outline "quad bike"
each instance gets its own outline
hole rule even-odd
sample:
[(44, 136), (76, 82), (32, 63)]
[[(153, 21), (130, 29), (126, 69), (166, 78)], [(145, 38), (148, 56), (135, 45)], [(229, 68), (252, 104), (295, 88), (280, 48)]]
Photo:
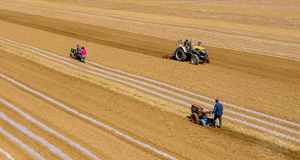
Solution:
[(193, 104), (192, 103), (191, 109), (191, 113), (192, 113), (191, 117), (191, 121), (197, 124), (198, 124), (199, 121), (200, 123), (200, 125), (205, 126), (210, 125), (215, 126), (214, 119), (212, 118), (208, 118), (209, 115), (212, 115), (212, 111), (206, 111), (200, 106)]
[(198, 44), (193, 43), (188, 39), (184, 40), (178, 40), (178, 43), (175, 45), (180, 46), (175, 50), (174, 55), (176, 60), (177, 59), (179, 61), (184, 61), (188, 58), (190, 59), (192, 64), (197, 65), (201, 62), (202, 63), (208, 63), (210, 62), (210, 58), (208, 54), (206, 49), (200, 46), (201, 44), (200, 40), (198, 43)]
[(84, 61), (82, 59), (84, 58), (79, 54), (78, 53), (76, 49), (77, 48), (71, 48), (70, 57), (80, 61)]

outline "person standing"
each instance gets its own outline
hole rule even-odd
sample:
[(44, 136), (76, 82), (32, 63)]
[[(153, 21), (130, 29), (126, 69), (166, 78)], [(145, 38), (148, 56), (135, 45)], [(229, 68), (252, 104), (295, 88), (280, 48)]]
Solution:
[(82, 51), (83, 63), (85, 63), (86, 51), (87, 50), (83, 47), (82, 46)]
[(212, 113), (213, 115), (214, 113), (214, 126), (216, 126), (216, 120), (219, 119), (219, 128), (222, 128), (222, 121), (223, 107), (221, 103), (220, 104), (218, 99), (215, 100), (216, 104), (214, 105), (214, 109)]
[(82, 49), (80, 45), (77, 44), (77, 61), (79, 57), (79, 60), (81, 60)]

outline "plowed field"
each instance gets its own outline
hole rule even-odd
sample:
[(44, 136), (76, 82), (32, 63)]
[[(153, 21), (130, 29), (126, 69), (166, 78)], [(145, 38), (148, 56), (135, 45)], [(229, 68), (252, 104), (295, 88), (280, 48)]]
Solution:
[[(0, 108), (0, 159), (79, 159), (207, 159), (300, 159), (300, 28), (300, 2), (280, 0), (274, 1), (185, 1), (80, 0), (2, 0), (0, 12)], [(201, 40), (212, 61), (208, 64), (192, 65), (189, 61), (181, 62), (173, 60), (166, 60), (161, 57), (175, 52), (177, 39), (191, 38), (195, 42)], [(190, 120), (190, 104), (198, 104), (208, 110), (212, 110), (216, 97), (224, 105), (223, 129), (194, 124)], [(70, 49), (75, 48), (77, 43), (87, 49), (86, 64), (69, 58)]]

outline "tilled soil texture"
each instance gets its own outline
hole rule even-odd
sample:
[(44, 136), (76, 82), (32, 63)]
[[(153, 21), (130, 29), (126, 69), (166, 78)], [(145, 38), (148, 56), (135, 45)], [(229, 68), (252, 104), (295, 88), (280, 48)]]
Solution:
[[(170, 37), (157, 36), (167, 34), (166, 29), (189, 28), (185, 23), (180, 24), (171, 18), (167, 20), (165, 16), (183, 17), (176, 14), (164, 14), (165, 10), (171, 13), (173, 9), (160, 8), (155, 4), (149, 8), (130, 1), (120, 2), (81, 1), (77, 3), (66, 1), (55, 3), (44, 1), (4, 1), (2, 3), (8, 5), (0, 11), (1, 78), (1, 126), (0, 135), (4, 141), (0, 145), (0, 156), (9, 159), (6, 152), (16, 159), (33, 159), (38, 156), (21, 145), (21, 142), (46, 159), (92, 159), (96, 157), (103, 159), (168, 159), (174, 157), (178, 159), (198, 159), (200, 150), (208, 153), (200, 156), (209, 159), (258, 159), (262, 158), (299, 159), (299, 117), (300, 69), (299, 61), (270, 54), (266, 56), (245, 51), (206, 45), (212, 60), (210, 64), (202, 64), (195, 66), (189, 63), (161, 59), (165, 55), (170, 54), (176, 49), (175, 45), (177, 36), (170, 31)], [(210, 111), (216, 97), (220, 98), (224, 106), (223, 129), (198, 126), (189, 121), (190, 103), (199, 103)], [(282, 32), (272, 36), (267, 30), (265, 33), (249, 31), (245, 32), (233, 27), (211, 27), (210, 32), (220, 33), (230, 31), (234, 36), (252, 37), (252, 40), (264, 39), (263, 43), (272, 45), (284, 41), (293, 46), (297, 46), (298, 39)], [(68, 58), (70, 48), (80, 44), (88, 49), (87, 63), (83, 64)], [(54, 133), (26, 118), (23, 112), (58, 133)], [(16, 124), (22, 125), (33, 133), (28, 134), (17, 128)], [(120, 23), (131, 22), (127, 25), (117, 25), (108, 19), (117, 18)], [(97, 21), (101, 15), (107, 15), (107, 21)], [(139, 13), (143, 7), (147, 16), (141, 18)], [(282, 26), (273, 26), (283, 30), (293, 30)], [(250, 22), (239, 21), (239, 23), (256, 26)], [(38, 92), (38, 94), (24, 88), (20, 84)], [(152, 24), (159, 24), (161, 28), (152, 28)], [(264, 130), (253, 128), (253, 125), (263, 127)], [(122, 3), (125, 8), (118, 8), (117, 3)], [(21, 113), (8, 105), (8, 104), (20, 109)], [(279, 41), (280, 36), (290, 37)], [(57, 148), (56, 150), (49, 146), (45, 141)], [(134, 32), (134, 25), (141, 30)], [(154, 6), (158, 10), (150, 12)], [(44, 140), (36, 140), (37, 135)], [(78, 12), (66, 12), (77, 9)], [(143, 147), (141, 143), (152, 147)], [(91, 19), (92, 11), (96, 13)], [(123, 134), (132, 137), (127, 139)], [(17, 4), (21, 7), (13, 9)], [(129, 7), (135, 8), (127, 12)], [(271, 27), (267, 23), (261, 25)], [(295, 53), (289, 57), (297, 57)], [(170, 88), (164, 84), (175, 86)], [(144, 26), (145, 21), (150, 26)], [(46, 97), (60, 103), (55, 103)], [(81, 146), (75, 148), (75, 143)], [(110, 126), (116, 130), (109, 130)], [(268, 116), (259, 115), (258, 112)], [(115, 11), (110, 9), (120, 9)]]

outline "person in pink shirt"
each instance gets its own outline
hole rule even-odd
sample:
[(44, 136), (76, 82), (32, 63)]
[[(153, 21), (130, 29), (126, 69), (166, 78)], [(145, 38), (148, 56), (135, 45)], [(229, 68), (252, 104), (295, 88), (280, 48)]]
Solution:
[(83, 59), (83, 63), (85, 63), (86, 51), (87, 50), (83, 47), (82, 46), (82, 51), (81, 52)]

